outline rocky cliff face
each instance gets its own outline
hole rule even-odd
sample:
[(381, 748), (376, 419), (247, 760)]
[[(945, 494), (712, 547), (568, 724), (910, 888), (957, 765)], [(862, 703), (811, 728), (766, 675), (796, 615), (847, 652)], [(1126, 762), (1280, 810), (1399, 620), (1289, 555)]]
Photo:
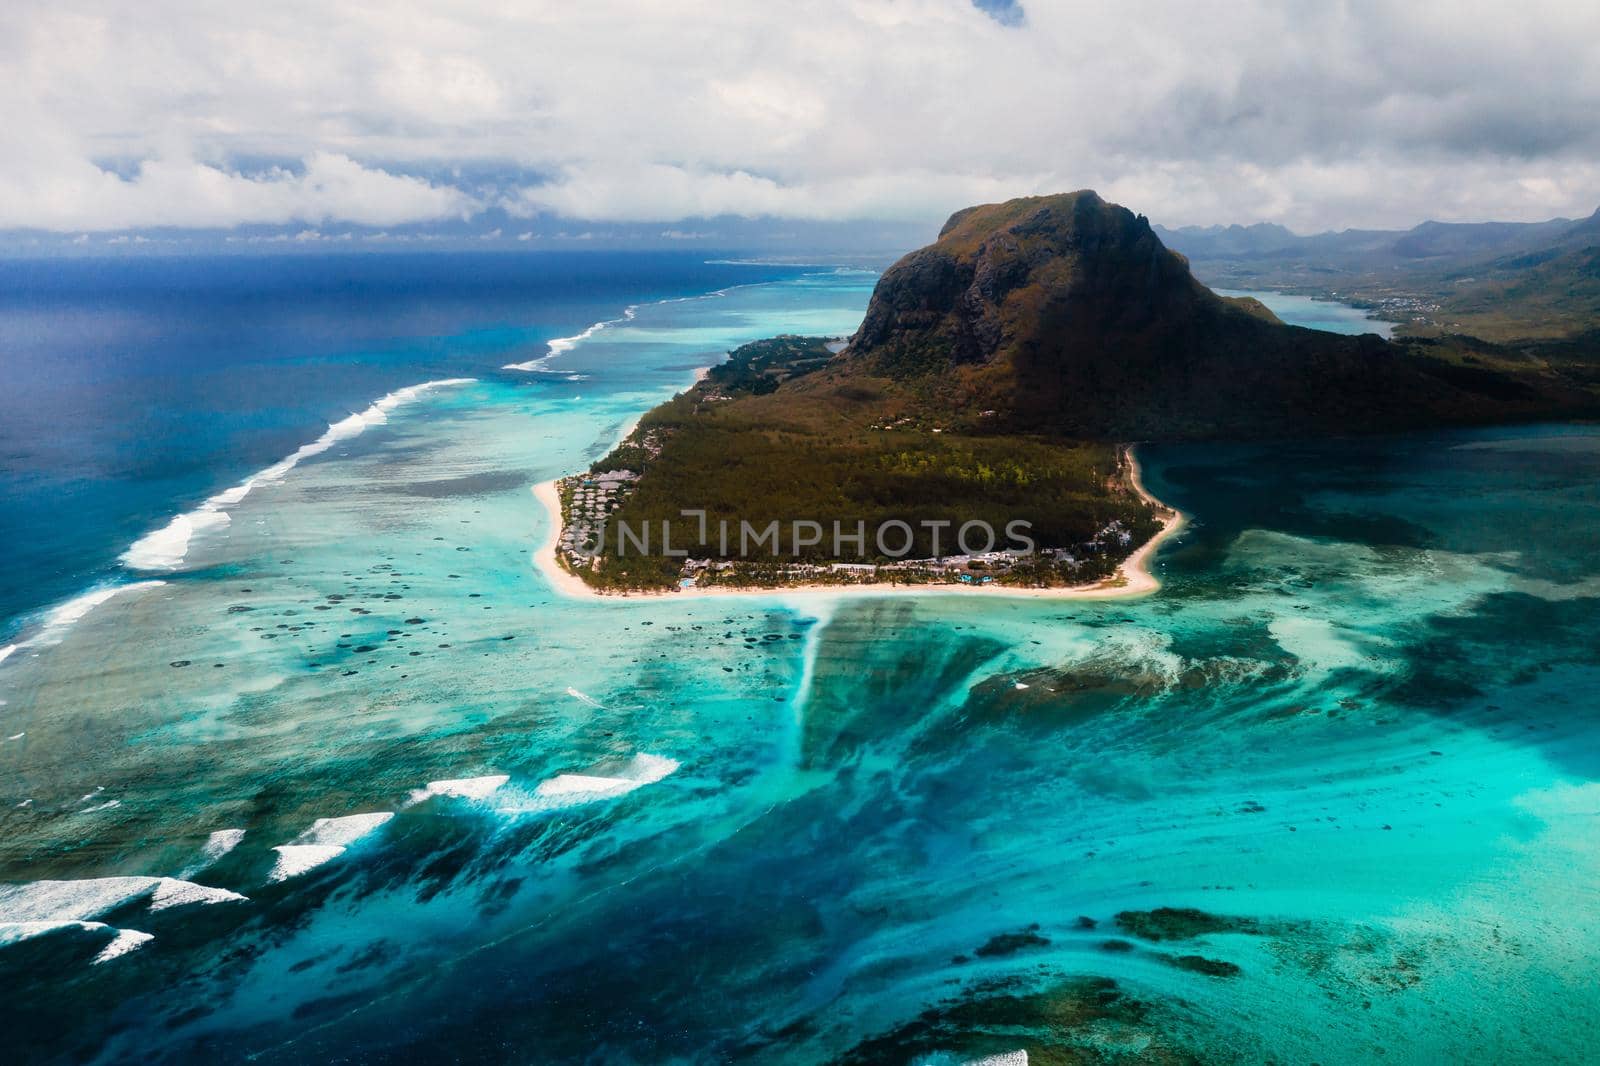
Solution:
[(900, 381), (921, 397), (926, 413), (977, 426), (976, 413), (994, 430), (1100, 437), (1142, 438), (1356, 432), (1561, 415), (1596, 410), (1595, 397), (1574, 382), (1508, 353), (1476, 353), (1390, 344), (1375, 336), (1348, 337), (1283, 325), (1261, 310), (1221, 299), (1191, 276), (1186, 260), (1166, 248), (1144, 218), (1084, 191), (969, 208), (952, 215), (934, 244), (902, 258), (881, 277), (862, 325), (840, 362), (843, 371)]
[(1084, 316), (1083, 328), (1103, 326), (1107, 311), (1127, 325), (1158, 315), (1185, 314), (1217, 299), (1192, 279), (1183, 258), (1165, 249), (1144, 218), (1087, 191), (964, 209), (950, 218), (935, 244), (906, 256), (883, 275), (852, 349), (858, 356), (905, 344), (937, 348), (954, 363), (987, 363), (1032, 336), (1042, 317), (1069, 308)]

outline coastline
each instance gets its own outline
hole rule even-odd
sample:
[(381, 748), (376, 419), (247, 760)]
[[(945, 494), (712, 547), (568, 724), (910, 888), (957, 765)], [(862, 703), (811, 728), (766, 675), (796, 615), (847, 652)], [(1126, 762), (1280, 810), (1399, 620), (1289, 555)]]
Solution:
[(1126, 558), (1111, 577), (1091, 585), (1038, 588), (995, 585), (897, 584), (882, 582), (851, 584), (800, 583), (756, 588), (715, 587), (600, 592), (560, 564), (556, 552), (563, 523), (559, 497), (555, 480), (538, 483), (531, 492), (546, 512), (548, 523), (547, 535), (533, 553), (534, 564), (556, 592), (566, 597), (604, 601), (714, 596), (829, 598), (915, 595), (972, 596), (999, 596), (1059, 600), (1108, 600), (1143, 597), (1159, 591), (1161, 583), (1148, 566), (1160, 546), (1183, 529), (1187, 516), (1152, 495), (1144, 485), (1134, 445), (1125, 448), (1131, 488), (1162, 515), (1162, 528)]

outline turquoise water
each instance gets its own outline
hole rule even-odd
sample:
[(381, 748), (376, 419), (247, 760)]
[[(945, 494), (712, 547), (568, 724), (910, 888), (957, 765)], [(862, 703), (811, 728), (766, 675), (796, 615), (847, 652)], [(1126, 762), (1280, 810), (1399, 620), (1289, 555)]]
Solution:
[(1336, 333), (1356, 335), (1371, 333), (1387, 338), (1392, 336), (1394, 324), (1370, 316), (1368, 312), (1339, 302), (1300, 295), (1271, 291), (1215, 289), (1218, 294), (1230, 297), (1251, 297), (1257, 299), (1287, 323)]
[(1099, 603), (944, 596), (841, 600), (787, 597), (581, 602), (558, 598), (529, 563), (546, 523), (528, 486), (583, 465), (720, 350), (774, 332), (848, 332), (859, 320), (873, 277), (822, 274), (640, 309), (527, 375), (507, 372), (430, 390), (229, 505), (227, 524), (196, 531), (179, 562), (17, 649), (0, 672), (0, 933), (1, 1032), (14, 1060), (123, 1061), (967, 1061), (1026, 1048), (1034, 1061), (1592, 1061), (1594, 1049), (1600, 676), (1600, 433), (1547, 427), (1326, 445), (1145, 448), (1146, 483), (1193, 518), (1155, 562), (1165, 588), (1146, 600)]
[(119, 575), (118, 557), (132, 542), (213, 494), (285, 457), (337, 422), (400, 388), (434, 379), (499, 376), (501, 367), (540, 356), (554, 339), (570, 337), (630, 304), (699, 294), (736, 284), (796, 277), (803, 271), (793, 266), (707, 263), (703, 252), (549, 252), (190, 256), (0, 259), (0, 541), (7, 549), (0, 564), (0, 649), (38, 622), (40, 611)]

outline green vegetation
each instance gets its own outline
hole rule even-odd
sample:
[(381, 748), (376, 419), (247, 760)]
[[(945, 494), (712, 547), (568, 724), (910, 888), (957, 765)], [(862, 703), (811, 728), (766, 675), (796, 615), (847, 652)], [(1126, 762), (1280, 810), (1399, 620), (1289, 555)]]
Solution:
[(1172, 247), (1190, 256), (1201, 276), (1222, 287), (1269, 288), (1337, 299), (1363, 306), (1398, 324), (1403, 335), (1468, 337), (1513, 346), (1560, 340), (1581, 348), (1588, 362), (1600, 361), (1600, 213), (1582, 220), (1555, 219), (1536, 223), (1424, 223), (1408, 231), (1350, 231), (1299, 237), (1279, 227), (1262, 226), (1162, 231)]
[[(779, 522), (782, 559), (860, 561), (853, 548), (835, 555), (832, 543), (794, 548), (791, 522), (811, 519), (830, 532), (836, 520), (851, 532), (859, 523), (867, 532), (867, 560), (888, 559), (873, 549), (876, 533), (886, 522), (903, 521), (914, 527), (913, 559), (935, 555), (929, 522), (945, 522), (941, 554), (956, 554), (955, 529), (970, 520), (986, 521), (1000, 534), (1017, 518), (1032, 522), (1030, 536), (1041, 545), (1068, 546), (1086, 542), (1112, 521), (1120, 520), (1143, 541), (1158, 527), (1150, 508), (1129, 490), (1110, 492), (1105, 485), (1117, 468), (1117, 453), (1111, 446), (1016, 438), (975, 438), (915, 432), (861, 430), (814, 435), (712, 416), (674, 424), (659, 458), (646, 468), (639, 484), (615, 512), (614, 520), (657, 537), (663, 521), (671, 522), (673, 545), (698, 558), (738, 555), (741, 521), (759, 530)], [(681, 562), (663, 558), (657, 541), (649, 557), (606, 555), (597, 583), (641, 587), (670, 584), (678, 578)], [(702, 539), (697, 520), (680, 517), (685, 507), (706, 510), (707, 535)], [(730, 551), (721, 550), (719, 531), (728, 522)], [(1082, 578), (1101, 576), (1099, 566)]]
[[(1038, 559), (973, 572), (1000, 582), (1039, 585), (1089, 582), (1109, 575), (1128, 551), (1160, 528), (1155, 512), (1125, 482), (1121, 449), (1111, 444), (1044, 437), (961, 433), (901, 420), (888, 383), (854, 379), (844, 388), (836, 371), (817, 372), (822, 340), (787, 337), (744, 346), (700, 384), (647, 414), (627, 442), (592, 467), (594, 473), (628, 468), (643, 474), (612, 513), (608, 546), (597, 568), (578, 572), (596, 588), (668, 588), (680, 579), (685, 559), (663, 554), (661, 523), (670, 523), (672, 549), (703, 560), (741, 556), (743, 523), (753, 529), (750, 556), (732, 570), (703, 573), (700, 584), (771, 585), (796, 563), (892, 562), (878, 550), (877, 532), (893, 521), (911, 525), (911, 547), (902, 552), (903, 533), (884, 534), (894, 556), (917, 559), (938, 555), (958, 554), (958, 528), (971, 521), (987, 522), (996, 532), (995, 550), (1019, 546), (1003, 539), (1010, 522), (1032, 523), (1025, 533), (1041, 547), (1077, 548), (1072, 562)], [(823, 543), (796, 546), (792, 522), (818, 522)], [(831, 534), (836, 521), (847, 534), (866, 532), (864, 554), (849, 540), (835, 553)], [(624, 523), (632, 531), (649, 531), (650, 543), (642, 552), (633, 539), (618, 551), (618, 531)], [(908, 583), (959, 578), (910, 570), (880, 577)], [(809, 582), (859, 582), (859, 573), (807, 572)], [(778, 522), (777, 553), (753, 539)], [(1129, 536), (1088, 545), (1113, 522)], [(705, 510), (704, 536), (699, 520), (681, 515), (685, 509)], [(766, 384), (775, 376), (792, 383), (779, 392)], [(989, 547), (975, 528), (968, 544)]]
[(1595, 243), (1559, 254), (1545, 253), (1508, 257), (1485, 264), (1451, 279), (1453, 290), (1441, 298), (1438, 318), (1450, 330), (1492, 341), (1511, 342), (1578, 337), (1600, 326), (1600, 233), (1595, 233)]
[(1265, 321), (1281, 324), (1281, 319), (1263, 303), (1254, 297), (1244, 296), (1222, 298), (1227, 304)]
[[(1600, 414), (1600, 376), (1581, 345), (1504, 346), (1458, 336), (1411, 338), (1399, 344), (1285, 326), (1255, 301), (1223, 300), (1194, 279), (1184, 258), (1167, 250), (1143, 217), (1082, 192), (971, 208), (954, 214), (935, 244), (904, 257), (881, 277), (859, 331), (837, 355), (823, 339), (786, 336), (743, 346), (695, 387), (647, 414), (629, 440), (594, 466), (568, 560), (587, 581), (603, 588), (662, 588), (691, 574), (695, 583), (762, 584), (888, 580), (1060, 585), (1101, 579), (1160, 527), (1156, 513), (1129, 483), (1118, 441), (1346, 434)], [(959, 573), (932, 563), (864, 574), (839, 563), (890, 562), (877, 533), (895, 522), (908, 524), (912, 560), (1020, 547), (1020, 540), (957, 546), (950, 531), (967, 523), (987, 523), (1001, 538), (1014, 521), (1043, 552), (964, 560)], [(593, 535), (606, 525), (635, 531), (631, 543)], [(864, 530), (866, 545), (832, 540), (836, 522), (847, 535)], [(614, 493), (597, 482), (607, 471), (622, 479)], [(739, 558), (733, 567), (688, 562)], [(670, 551), (661, 542), (662, 523), (671, 523)]]
[(776, 391), (783, 383), (822, 368), (834, 356), (825, 339), (782, 335), (742, 346), (725, 362), (710, 369), (707, 375), (708, 395), (732, 396), (737, 394), (762, 395)]

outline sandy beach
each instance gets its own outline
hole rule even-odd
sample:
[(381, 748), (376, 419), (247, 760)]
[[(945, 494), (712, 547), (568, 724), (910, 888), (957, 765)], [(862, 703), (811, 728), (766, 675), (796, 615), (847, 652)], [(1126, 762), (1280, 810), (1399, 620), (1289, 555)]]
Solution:
[(1151, 495), (1144, 485), (1134, 448), (1127, 449), (1131, 487), (1163, 515), (1160, 530), (1125, 559), (1112, 577), (1090, 585), (1040, 588), (988, 585), (859, 583), (855, 584), (802, 583), (756, 588), (712, 587), (600, 592), (558, 563), (557, 550), (562, 521), (559, 497), (555, 480), (533, 486), (533, 496), (544, 507), (549, 520), (547, 534), (533, 556), (535, 565), (559, 593), (567, 597), (602, 600), (729, 596), (816, 599), (897, 595), (996, 596), (1060, 600), (1107, 600), (1141, 597), (1159, 591), (1160, 583), (1148, 566), (1159, 546), (1182, 530), (1186, 516)]
[(602, 594), (591, 588), (577, 576), (559, 564), (556, 554), (562, 525), (562, 519), (559, 496), (555, 481), (545, 481), (534, 486), (531, 492), (547, 513), (548, 527), (545, 538), (534, 553), (534, 563), (555, 590), (565, 596), (601, 598)]

